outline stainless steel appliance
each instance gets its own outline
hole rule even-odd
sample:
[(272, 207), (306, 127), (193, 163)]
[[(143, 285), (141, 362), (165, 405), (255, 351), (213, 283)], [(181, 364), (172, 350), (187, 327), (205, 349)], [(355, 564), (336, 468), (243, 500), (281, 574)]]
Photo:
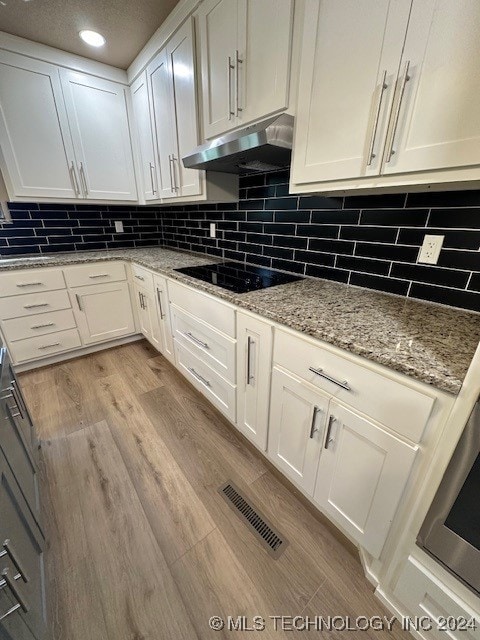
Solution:
[(475, 592), (480, 593), (480, 399), (472, 413), (447, 469), (441, 484), (418, 536), (417, 543), (438, 560)]
[(286, 114), (282, 114), (233, 132), (223, 135), (200, 146), (183, 158), (183, 163), (186, 168), (203, 169), (219, 172), (239, 174), (260, 171), (272, 171), (290, 166), (293, 135), (293, 116)]

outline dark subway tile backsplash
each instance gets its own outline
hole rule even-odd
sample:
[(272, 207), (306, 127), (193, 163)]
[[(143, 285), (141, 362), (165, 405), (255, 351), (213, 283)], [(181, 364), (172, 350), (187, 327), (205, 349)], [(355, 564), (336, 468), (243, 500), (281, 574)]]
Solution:
[[(480, 311), (480, 190), (437, 193), (377, 194), (330, 197), (319, 195), (296, 196), (288, 193), (288, 171), (240, 177), (240, 203), (156, 207), (34, 204), (16, 203), (11, 205), (13, 224), (0, 228), (0, 255), (39, 254), (50, 252), (163, 245), (231, 260), (246, 261), (259, 265), (473, 310)], [(415, 262), (425, 234), (445, 235), (444, 245), (437, 265), (420, 265)], [(114, 220), (123, 220), (125, 233), (115, 233)], [(212, 221), (217, 224), (217, 238), (209, 238), (209, 225)]]

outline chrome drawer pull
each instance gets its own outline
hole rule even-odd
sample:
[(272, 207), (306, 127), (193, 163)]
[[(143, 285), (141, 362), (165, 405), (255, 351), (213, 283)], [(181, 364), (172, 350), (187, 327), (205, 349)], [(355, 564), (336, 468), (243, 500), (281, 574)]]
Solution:
[(24, 307), (25, 309), (38, 308), (49, 306), (49, 303), (38, 303), (34, 304), (24, 305)]
[(140, 275), (135, 274), (135, 278), (140, 279), (138, 280), (144, 281), (144, 277)]
[(23, 421), (23, 419), (25, 419), (24, 413), (23, 413), (21, 405), (18, 398), (18, 392), (13, 384), (12, 385), (12, 392), (13, 398), (19, 413)]
[(349, 381), (340, 381), (332, 377), (323, 371), (323, 369), (318, 369), (313, 367), (309, 367), (309, 371), (327, 380), (348, 391), (352, 390), (348, 382)]
[(252, 346), (256, 343), (252, 340), (251, 336), (247, 336), (247, 367), (246, 382), (249, 386), (252, 380), (253, 382), (254, 378), (254, 377), (252, 373), (251, 359), (252, 351)]
[(39, 350), (42, 350), (57, 346), (60, 346), (61, 343), (59, 342), (55, 342), (57, 343), (46, 344), (48, 345), (43, 345), (38, 347)]
[(164, 317), (164, 314), (162, 306), (161, 297), (161, 293), (162, 293), (157, 287), (157, 297), (159, 306), (160, 318), (161, 319), (165, 318)]
[(152, 195), (155, 195), (156, 193), (154, 178), (154, 176), (155, 166), (150, 162), (149, 161), (149, 166), (151, 183), (152, 191)]
[(369, 147), (367, 158), (367, 166), (371, 166), (373, 160), (376, 156), (374, 148), (375, 144), (378, 126), (378, 123), (380, 115), (384, 92), (388, 88), (388, 84), (386, 82), (387, 70), (384, 70), (383, 76), (382, 80), (380, 84), (380, 88), (379, 97), (375, 114), (375, 118), (371, 137)]
[(83, 309), (81, 305), (81, 299), (79, 294), (75, 294), (76, 298), (77, 304), (79, 311), (83, 311)]
[(24, 287), (33, 286), (39, 286), (45, 284), (42, 282), (28, 282), (26, 283), (18, 283), (16, 286), (20, 288)]
[(0, 622), (2, 621), (13, 613), (19, 609), (20, 609), (21, 605), (18, 603), (12, 607), (3, 614), (0, 617)]
[(206, 349), (209, 349), (209, 347), (208, 343), (202, 341), (196, 337), (190, 332), (186, 332), (186, 334), (185, 335), (189, 337), (189, 338), (200, 346)]
[(89, 275), (89, 278), (91, 279), (107, 277), (111, 274), (105, 273), (100, 273), (102, 274), (97, 274)]
[(395, 153), (394, 147), (401, 110), (407, 82), (412, 78), (409, 74), (410, 66), (410, 61), (406, 61), (403, 75), (399, 91), (399, 95), (394, 116), (389, 148), (386, 154), (385, 162), (389, 163)]
[(52, 326), (54, 326), (54, 323), (52, 322), (48, 323), (47, 323), (36, 325), (31, 326), (31, 329), (35, 329), (46, 328)]
[(316, 428), (316, 423), (318, 414), (322, 412), (322, 411), (323, 410), (316, 406), (314, 406), (312, 417), (311, 427), (309, 437), (311, 439), (313, 439), (315, 432), (317, 432), (319, 428)]
[(3, 544), (3, 549), (0, 553), (0, 557), (8, 556), (19, 573), (24, 582), (27, 583), (29, 580), (25, 571), (24, 571), (20, 562), (18, 559), (9, 539), (6, 539)]
[(335, 438), (331, 438), (331, 432), (333, 424), (336, 420), (337, 420), (335, 416), (331, 415), (329, 417), (326, 435), (325, 439), (324, 448), (328, 450), (329, 449), (329, 445), (333, 443)]
[(26, 613), (29, 611), (29, 607), (21, 593), (18, 588), (14, 580), (11, 579), (8, 568), (6, 568), (2, 571), (1, 575), (5, 584), (9, 589), (22, 610)]
[(211, 383), (195, 371), (194, 368), (188, 367), (188, 370), (201, 382), (208, 387), (211, 387)]

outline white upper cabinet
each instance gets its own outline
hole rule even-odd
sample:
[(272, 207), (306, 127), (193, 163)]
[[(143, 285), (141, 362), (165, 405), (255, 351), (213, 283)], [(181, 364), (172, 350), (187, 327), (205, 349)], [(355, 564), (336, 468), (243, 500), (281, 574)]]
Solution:
[(75, 150), (75, 154), (82, 196), (89, 199), (102, 199), (127, 201), (137, 199), (134, 168), (126, 101), (126, 89), (123, 85), (77, 72), (62, 69), (60, 73), (71, 132)]
[(202, 77), (204, 138), (210, 138), (246, 123), (261, 119), (288, 106), (288, 87), (294, 0), (207, 0), (200, 7), (198, 12)]
[(475, 0), (392, 0), (380, 2), (376, 0), (307, 0), (303, 36), (291, 186), (292, 192), (310, 192), (316, 189), (327, 191), (381, 187), (391, 187), (480, 180), (480, 113), (476, 106), (480, 99), (480, 4)]
[(202, 190), (200, 171), (183, 168), (182, 157), (192, 151), (199, 143), (197, 116), (193, 24), (191, 18), (180, 28), (169, 42), (166, 48), (159, 53), (147, 67), (147, 76), (150, 87), (158, 161), (160, 172), (160, 198), (170, 198), (199, 195)]
[(9, 187), (10, 197), (26, 197), (77, 198), (75, 178), (72, 169), (75, 157), (69, 131), (57, 67), (37, 60), (1, 50), (0, 55), (0, 143), (4, 164), (2, 168)]
[(332, 399), (318, 469), (314, 498), (325, 513), (338, 523), (365, 549), (375, 558), (379, 557), (409, 477), (418, 446), (408, 444), (357, 414), (336, 403)]
[(146, 201), (158, 199), (158, 181), (156, 165), (156, 159), (152, 134), (151, 113), (146, 70), (131, 84), (131, 97), (139, 151), (141, 188)]
[(353, 178), (380, 171), (383, 145), (412, 0), (392, 0), (380, 2), (376, 0), (307, 0), (305, 18), (297, 111), (292, 181), (296, 184)]
[(472, 166), (480, 163), (480, 3), (476, 0), (414, 0), (402, 60), (397, 99), (391, 125), (391, 134), (386, 152), (384, 173), (388, 174)]

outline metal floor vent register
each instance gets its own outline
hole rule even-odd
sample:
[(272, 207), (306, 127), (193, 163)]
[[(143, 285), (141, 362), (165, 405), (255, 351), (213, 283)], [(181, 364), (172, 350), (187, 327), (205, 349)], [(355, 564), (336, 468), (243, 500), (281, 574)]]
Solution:
[(228, 481), (219, 487), (218, 491), (235, 513), (245, 522), (252, 532), (273, 558), (277, 559), (288, 545), (288, 541), (283, 538), (258, 511), (242, 494), (232, 482)]

